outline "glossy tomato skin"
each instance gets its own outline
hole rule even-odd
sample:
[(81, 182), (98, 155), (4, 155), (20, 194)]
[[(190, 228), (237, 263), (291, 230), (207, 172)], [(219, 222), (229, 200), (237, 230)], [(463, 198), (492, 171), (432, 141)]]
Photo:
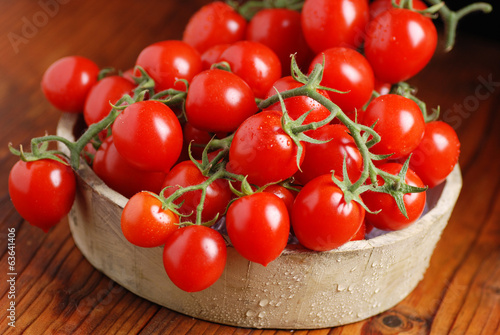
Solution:
[(215, 134), (207, 131), (201, 130), (193, 126), (190, 122), (186, 122), (183, 126), (184, 145), (187, 159), (189, 159), (189, 155), (186, 154), (191, 143), (191, 152), (192, 156), (196, 159), (201, 159), (203, 151), (206, 145), (214, 138), (220, 139), (226, 137), (227, 133), (223, 132), (219, 132)]
[[(278, 111), (264, 111), (245, 120), (235, 133), (232, 142), (229, 153), (229, 168), (235, 173), (247, 176), (250, 183), (262, 186), (267, 184), (284, 180), (294, 175), (298, 169), (297, 162), (298, 148), (292, 140), (289, 135), (285, 133), (281, 126), (281, 121), (282, 113)], [(300, 161), (302, 162), (304, 155), (304, 150)]]
[(161, 190), (163, 181), (165, 177), (165, 172), (152, 172), (140, 170), (129, 164), (118, 152), (113, 141), (113, 135), (105, 139), (95, 154), (92, 167), (97, 176), (103, 180), (107, 186), (119, 193), (128, 198), (141, 191), (149, 191), (158, 194)]
[(276, 196), (270, 193), (261, 192), (239, 198), (231, 204), (226, 215), (226, 224), (228, 235), (234, 247), (242, 256), (251, 261), (265, 266), (278, 257), (287, 245), (290, 228), (290, 224), (288, 211), (284, 202)]
[(410, 162), (410, 168), (420, 177), (424, 184), (432, 188), (442, 183), (452, 171), (458, 161), (460, 150), (460, 142), (456, 133), (452, 127), (443, 121), (434, 121), (426, 123), (424, 136), (417, 148), (413, 150)]
[(233, 73), (217, 69), (213, 69), (204, 71), (195, 76), (192, 81), (187, 95), (185, 108), (188, 121), (195, 127), (201, 130), (212, 132), (231, 132), (237, 129), (240, 124), (246, 119), (257, 112), (258, 109), (253, 92), (245, 81)]
[(369, 150), (376, 154), (392, 154), (391, 159), (403, 157), (413, 151), (421, 141), (424, 134), (425, 127), (425, 123), (422, 112), (416, 103), (410, 99), (399, 95), (391, 94), (388, 94), (377, 97), (371, 101), (363, 115), (363, 124), (367, 126), (371, 126), (375, 124), (374, 130), (381, 136), (381, 140)]
[(206, 70), (210, 69), (213, 64), (217, 63), (221, 55), (231, 44), (218, 44), (216, 45), (211, 47), (206, 50), (201, 54), (202, 66), (202, 70)]
[[(188, 160), (179, 163), (172, 168), (167, 174), (163, 183), (162, 188), (169, 187), (164, 192), (164, 196), (168, 197), (181, 187), (187, 187), (197, 185), (204, 182), (209, 178), (204, 176), (192, 161)], [(223, 179), (217, 179), (208, 186), (205, 199), (204, 206), (202, 213), (202, 222), (207, 222), (224, 213), (228, 204), (232, 197), (232, 193), (229, 187), (227, 180)], [(196, 209), (201, 200), (202, 191), (198, 190), (185, 193), (177, 199), (176, 204), (183, 204), (178, 210), (181, 214), (190, 215), (182, 219), (186, 221), (196, 222)]]
[(73, 171), (70, 167), (57, 161), (50, 159), (43, 159), (31, 162), (18, 161), (12, 168), (9, 175), (8, 186), (11, 200), (18, 213), (27, 221), (31, 224), (40, 228), (46, 232), (68, 214), (73, 204), (76, 190), (76, 183)]
[(352, 113), (356, 109), (361, 109), (365, 103), (369, 100), (372, 94), (375, 81), (373, 71), (369, 63), (365, 57), (354, 49), (340, 47), (336, 47), (325, 50), (314, 58), (309, 68), (310, 73), (316, 64), (321, 64), (325, 63), (323, 78), (321, 84), (327, 87), (349, 93), (339, 93), (328, 91), (331, 100), (341, 108), (346, 113)]
[(325, 251), (337, 248), (352, 239), (358, 231), (363, 223), (365, 215), (365, 210), (357, 203), (353, 201), (347, 204), (344, 199), (344, 193), (333, 183), (331, 174), (324, 174), (312, 180), (304, 186), (297, 196), (294, 203), (292, 211), (292, 226), (295, 234), (300, 243), (306, 248), (317, 251)]
[(246, 40), (233, 43), (220, 55), (219, 62), (226, 62), (230, 65), (231, 71), (243, 79), (250, 87), (257, 98), (263, 98), (271, 87), (273, 83), (281, 77), (281, 63), (278, 57), (272, 49), (261, 43), (249, 41)]
[(84, 57), (78, 56), (69, 56), (62, 58), (50, 65), (43, 75), (41, 85), (44, 95), (51, 104), (58, 109), (65, 112), (79, 113), (83, 111), (85, 100), (88, 93), (92, 86), (96, 83), (99, 72), (99, 67), (92, 61)]
[[(408, 217), (407, 219), (400, 211), (394, 199), (388, 194), (378, 192), (369, 191), (362, 193), (361, 197), (368, 208), (373, 211), (382, 210), (376, 214), (366, 213), (366, 221), (378, 229), (391, 231), (403, 229), (415, 222), (422, 214), (425, 206), (426, 198), (426, 192), (404, 194), (403, 199)], [(405, 180), (405, 183), (412, 186), (423, 187), (425, 186), (417, 174), (410, 169), (408, 169)], [(394, 175), (396, 175), (401, 171), (402, 165), (398, 163), (387, 163), (378, 167), (382, 170)], [(378, 177), (378, 184), (383, 186), (384, 182), (381, 177)]]
[[(393, 8), (395, 7), (392, 4), (392, 0), (375, 0), (370, 3), (369, 8), (370, 20), (374, 19), (377, 16), (383, 12)], [(423, 1), (419, 0), (412, 0), (412, 3), (413, 9), (418, 10), (423, 10), (427, 9), (427, 6)], [(399, 5), (401, 1), (399, 0), (395, 0), (395, 4)]]
[(83, 113), (86, 124), (89, 125), (99, 122), (107, 116), (112, 109), (109, 103), (114, 104), (124, 95), (127, 94), (131, 95), (132, 92), (136, 85), (135, 85), (129, 80), (123, 77), (114, 75), (116, 76), (112, 76), (106, 77), (98, 81), (90, 90), (85, 101)]
[(246, 33), (246, 39), (252, 41), (261, 43), (272, 49), (276, 54), (280, 60), (283, 74), (288, 76), (291, 72), (291, 55), (295, 53), (295, 58), (299, 68), (306, 69), (309, 61), (313, 56), (313, 52), (309, 47), (302, 32), (301, 21), (301, 14), (297, 11), (284, 8), (261, 9), (249, 22)]
[(155, 91), (158, 92), (172, 88), (180, 90), (186, 90), (185, 84), (181, 82), (176, 82), (177, 80), (184, 79), (190, 82), (193, 77), (202, 70), (202, 66), (201, 57), (198, 51), (188, 44), (184, 42), (176, 40), (166, 40), (151, 44), (141, 51), (136, 61), (136, 65), (142, 67), (151, 77), (155, 82)]
[(116, 148), (122, 157), (131, 165), (138, 169), (148, 171), (165, 172), (169, 171), (178, 158), (182, 150), (183, 138), (181, 126), (175, 114), (169, 107), (158, 101), (150, 100), (137, 102), (130, 105), (122, 111), (113, 124), (112, 131)]
[(287, 208), (289, 215), (290, 216), (291, 216), (291, 212), (292, 210), (293, 204), (296, 194), (296, 192), (289, 189), (279, 184), (273, 184), (268, 186), (262, 191), (273, 194), (282, 200), (285, 204)]
[(197, 225), (191, 225), (179, 229), (173, 232), (168, 238), (165, 244), (163, 254), (163, 261), (166, 272), (171, 281), (178, 287), (183, 290), (189, 292), (197, 292), (206, 289), (216, 282), (222, 274), (225, 267), (227, 256), (227, 250), (224, 238), (216, 231), (205, 226)]
[(215, 1), (200, 8), (190, 19), (183, 33), (183, 41), (189, 44), (202, 53), (214, 45), (232, 43), (244, 39), (247, 23), (243, 17), (227, 4), (221, 1)]
[(169, 235), (178, 229), (179, 217), (169, 209), (162, 209), (162, 204), (159, 199), (148, 192), (139, 192), (130, 198), (123, 210), (121, 217), (121, 226), (122, 232), (127, 240), (134, 245), (141, 247), (149, 248), (161, 246), (165, 243)]
[(316, 54), (333, 47), (345, 47), (356, 48), (360, 46), (363, 41), (365, 28), (369, 19), (369, 9), (367, 0), (306, 0), (303, 6), (302, 13), (302, 28), (307, 42)]
[(364, 48), (365, 54), (372, 67), (376, 77), (383, 82), (394, 83), (407, 80), (415, 75), (423, 69), (428, 63), (432, 57), (437, 45), (437, 31), (432, 21), (428, 18), (416, 12), (405, 9), (394, 8), (386, 11), (374, 18), (370, 23), (367, 29), (367, 33)]

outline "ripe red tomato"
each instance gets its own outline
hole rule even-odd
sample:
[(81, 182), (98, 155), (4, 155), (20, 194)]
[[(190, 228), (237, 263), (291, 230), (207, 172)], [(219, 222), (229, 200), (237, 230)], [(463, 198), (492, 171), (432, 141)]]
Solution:
[(210, 69), (213, 64), (217, 63), (221, 55), (231, 44), (218, 44), (209, 48), (201, 55), (202, 67), (203, 70), (207, 70)]
[(325, 251), (337, 248), (352, 239), (358, 231), (363, 223), (365, 215), (365, 210), (357, 203), (353, 201), (346, 204), (342, 190), (336, 186), (332, 180), (331, 174), (326, 174), (318, 177), (312, 180), (304, 186), (297, 196), (294, 203), (292, 211), (292, 224), (293, 230), (298, 240), (304, 247), (317, 251)]
[(141, 191), (149, 191), (157, 194), (161, 191), (163, 181), (165, 177), (165, 172), (152, 172), (140, 170), (130, 165), (118, 152), (113, 141), (113, 135), (105, 139), (95, 154), (92, 167), (97, 176), (101, 178), (107, 186), (119, 193), (128, 198)]
[[(164, 196), (168, 197), (181, 187), (187, 187), (197, 185), (204, 182), (209, 178), (204, 176), (191, 160), (181, 162), (173, 167), (166, 175), (162, 188), (169, 186), (164, 192)], [(207, 222), (215, 218), (217, 214), (222, 215), (225, 211), (228, 204), (232, 197), (232, 193), (229, 187), (227, 180), (223, 179), (217, 179), (208, 186), (206, 190), (206, 195), (204, 203), (204, 207), (202, 213), (202, 222)], [(196, 222), (196, 209), (201, 200), (202, 190), (197, 190), (185, 193), (175, 201), (178, 204), (182, 203), (182, 205), (178, 210), (180, 214), (190, 215), (182, 220), (187, 221)]]
[(436, 186), (443, 182), (451, 172), (457, 163), (460, 152), (460, 143), (457, 135), (453, 128), (445, 122), (439, 121), (433, 121), (426, 124), (424, 136), (417, 148), (413, 150), (410, 165), (411, 169), (420, 177), (424, 184), (431, 188)]
[(215, 69), (204, 71), (194, 77), (190, 85), (185, 104), (186, 115), (189, 122), (195, 127), (201, 130), (212, 132), (232, 132), (246, 119), (258, 111), (254, 95), (248, 84), (235, 74), (223, 70)]
[(372, 68), (364, 56), (358, 52), (349, 48), (338, 47), (325, 50), (314, 58), (308, 71), (311, 72), (316, 64), (322, 64), (324, 60), (324, 72), (321, 84), (327, 87), (348, 93), (337, 93), (328, 91), (331, 100), (341, 108), (346, 113), (352, 113), (356, 109), (361, 109), (368, 101), (372, 94), (374, 86), (374, 77)]
[[(395, 8), (392, 4), (392, 0), (376, 0), (372, 2), (371, 2), (369, 6), (370, 20), (374, 19), (377, 16), (383, 12), (390, 9)], [(412, 0), (412, 3), (413, 9), (418, 10), (423, 10), (427, 9), (427, 5), (423, 2), (420, 0)], [(395, 0), (396, 5), (400, 5), (400, 0)]]
[(11, 200), (18, 213), (27, 221), (31, 224), (40, 228), (46, 232), (68, 214), (74, 202), (76, 185), (75, 176), (71, 167), (51, 159), (43, 159), (30, 162), (18, 161), (12, 168), (9, 175), (8, 187)]
[(247, 24), (246, 20), (229, 5), (221, 1), (215, 1), (200, 8), (190, 19), (185, 28), (183, 35), (183, 41), (189, 44), (202, 53), (212, 46), (220, 44), (232, 43), (241, 40), (245, 37), (245, 32)]
[(122, 157), (131, 165), (138, 169), (149, 171), (157, 171), (167, 172), (177, 160), (181, 152), (183, 139), (182, 130), (181, 126), (175, 114), (169, 107), (158, 101), (151, 100), (137, 102), (130, 105), (117, 117), (112, 127), (112, 131), (116, 148)]
[(284, 8), (272, 8), (268, 9), (263, 9), (257, 12), (250, 21), (247, 28), (246, 35), (247, 40), (261, 43), (272, 49), (276, 54), (280, 60), (283, 74), (288, 76), (291, 72), (291, 54), (295, 54), (296, 61), (300, 68), (307, 68), (308, 63), (313, 56), (313, 52), (309, 47), (302, 32), (301, 21), (301, 14), (297, 11)]
[[(192, 126), (191, 122), (186, 122), (183, 127), (183, 132), (185, 149), (187, 154), (187, 150), (190, 143), (192, 156), (196, 159), (201, 159), (203, 150), (207, 144), (211, 141), (213, 137), (220, 139), (226, 137), (228, 133), (222, 132), (215, 134), (202, 130)], [(189, 159), (189, 155), (186, 154), (187, 159)]]
[(273, 184), (268, 186), (262, 191), (273, 194), (282, 200), (285, 204), (287, 208), (289, 215), (290, 216), (291, 216), (292, 206), (293, 208), (293, 203), (295, 198), (296, 192), (289, 189), (279, 184)]
[(239, 198), (231, 204), (226, 215), (226, 224), (228, 235), (234, 247), (242, 256), (251, 261), (265, 266), (278, 257), (287, 245), (290, 228), (290, 224), (288, 211), (284, 202), (276, 196), (270, 193), (261, 192)]
[(110, 103), (115, 104), (124, 94), (131, 94), (136, 85), (135, 85), (129, 80), (123, 77), (114, 75), (104, 78), (97, 82), (90, 90), (86, 98), (83, 112), (85, 121), (87, 125), (91, 125), (100, 121), (108, 115), (111, 110)]
[[(288, 134), (282, 129), (281, 122), (282, 113), (278, 111), (263, 111), (245, 120), (235, 133), (232, 142), (229, 153), (229, 168), (235, 173), (247, 176), (249, 182), (261, 186), (287, 179), (295, 174), (298, 169), (297, 162), (298, 148)], [(305, 154), (301, 155), (301, 162)]]
[(264, 98), (274, 82), (281, 77), (281, 64), (279, 59), (273, 50), (261, 43), (248, 41), (245, 40), (234, 43), (227, 48), (221, 55), (218, 62), (227, 62), (230, 66), (232, 72), (242, 78), (250, 87), (257, 98)]
[(219, 232), (205, 226), (197, 225), (189, 225), (173, 232), (168, 238), (165, 244), (163, 254), (163, 261), (166, 272), (171, 281), (178, 287), (183, 290), (189, 292), (195, 292), (203, 290), (209, 287), (217, 281), (224, 271), (227, 257), (227, 249), (224, 239)]
[(306, 40), (315, 53), (319, 53), (327, 49), (334, 47), (346, 47), (357, 48), (362, 44), (364, 36), (365, 28), (369, 19), (369, 9), (367, 0), (306, 0), (302, 9), (302, 27)]
[[(403, 197), (404, 204), (406, 208), (408, 219), (401, 213), (393, 197), (388, 194), (378, 192), (368, 191), (361, 194), (363, 201), (368, 208), (373, 211), (382, 210), (376, 214), (366, 213), (366, 221), (378, 229), (394, 231), (407, 227), (416, 221), (422, 214), (425, 206), (426, 198), (426, 192), (405, 194)], [(426, 187), (416, 173), (408, 169), (405, 179), (405, 183), (411, 186)], [(382, 170), (394, 175), (397, 175), (401, 170), (403, 164), (395, 163), (387, 163), (378, 167)], [(378, 177), (378, 184), (383, 185), (385, 181), (380, 177)]]
[(131, 243), (137, 246), (148, 248), (162, 246), (173, 232), (178, 229), (179, 218), (175, 213), (168, 209), (163, 209), (161, 201), (149, 192), (139, 192), (130, 198), (123, 210), (121, 217), (121, 229), (126, 239)]
[(92, 86), (96, 83), (99, 72), (99, 67), (92, 61), (86, 58), (79, 56), (69, 56), (60, 59), (52, 64), (44, 73), (41, 84), (43, 93), (47, 99), (53, 106), (62, 111), (77, 113), (82, 112), (87, 95)]
[(188, 44), (184, 42), (176, 40), (167, 40), (155, 43), (148, 46), (141, 51), (136, 61), (136, 65), (142, 67), (151, 77), (155, 82), (155, 91), (157, 92), (173, 88), (180, 90), (185, 90), (186, 88), (182, 82), (176, 82), (177, 80), (184, 79), (190, 82), (195, 75), (200, 72), (202, 68), (201, 57), (197, 50)]
[(363, 124), (367, 126), (371, 126), (375, 124), (374, 130), (381, 136), (381, 140), (370, 149), (371, 152), (377, 154), (394, 154), (389, 158), (394, 159), (406, 156), (418, 146), (424, 134), (425, 127), (425, 123), (422, 112), (417, 104), (410, 99), (399, 95), (391, 94), (386, 94), (373, 99), (368, 106), (363, 116)]
[(437, 45), (437, 31), (432, 21), (428, 18), (416, 12), (406, 9), (393, 8), (382, 13), (373, 19), (367, 28), (364, 47), (365, 55), (372, 67), (376, 77), (383, 82), (394, 83), (405, 81), (420, 72), (428, 63), (432, 57)]

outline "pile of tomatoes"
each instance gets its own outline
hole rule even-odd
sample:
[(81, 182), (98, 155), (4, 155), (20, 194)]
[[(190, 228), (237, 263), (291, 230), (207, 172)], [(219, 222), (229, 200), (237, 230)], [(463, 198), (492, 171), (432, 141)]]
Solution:
[[(404, 82), (422, 70), (433, 56), (437, 42), (437, 33), (432, 18), (416, 10), (427, 10), (424, 3), (414, 0), (412, 9), (393, 7), (390, 0), (308, 0), (289, 2), (302, 8), (259, 8), (249, 18), (243, 15), (244, 4), (238, 8), (217, 0), (199, 9), (187, 23), (182, 39), (161, 41), (148, 46), (139, 52), (134, 68), (121, 73), (103, 71), (91, 60), (77, 56), (64, 57), (51, 65), (43, 76), (42, 89), (49, 102), (64, 113), (82, 113), (88, 129), (75, 143), (52, 135), (33, 140), (31, 153), (11, 149), (22, 158), (12, 169), (9, 179), (9, 191), (15, 207), (27, 221), (47, 231), (69, 212), (75, 196), (75, 171), (82, 156), (106, 184), (129, 199), (121, 217), (121, 226), (125, 239), (139, 247), (163, 247), (163, 260), (168, 277), (181, 289), (191, 292), (206, 289), (219, 278), (226, 265), (227, 245), (231, 244), (244, 258), (265, 266), (277, 258), (291, 239), (314, 251), (332, 250), (350, 241), (365, 238), (365, 233), (374, 227), (391, 231), (405, 228), (417, 220), (424, 210), (427, 189), (443, 182), (457, 163), (460, 146), (455, 130), (443, 122), (435, 120)], [(68, 156), (47, 148), (44, 142), (61, 141), (72, 153)]]

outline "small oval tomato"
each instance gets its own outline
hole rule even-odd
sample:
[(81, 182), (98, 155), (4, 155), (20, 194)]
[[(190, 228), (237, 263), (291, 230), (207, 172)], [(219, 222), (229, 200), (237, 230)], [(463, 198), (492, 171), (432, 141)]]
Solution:
[(10, 172), (8, 184), (10, 197), (13, 204), (16, 209), (21, 216), (32, 225), (40, 228), (46, 232), (68, 214), (73, 204), (76, 190), (76, 185), (75, 176), (71, 167), (49, 158), (30, 162), (18, 161), (12, 168)]
[(296, 192), (289, 189), (279, 184), (273, 184), (268, 186), (262, 191), (273, 194), (282, 200), (285, 204), (287, 208), (289, 214), (291, 217), (292, 206), (293, 208), (293, 203), (295, 198)]
[(207, 70), (210, 69), (213, 64), (217, 63), (221, 55), (230, 45), (231, 44), (218, 44), (209, 48), (201, 55), (202, 67), (203, 70)]
[(284, 202), (276, 196), (270, 193), (261, 192), (239, 198), (231, 204), (226, 215), (226, 224), (228, 235), (233, 245), (238, 252), (249, 261), (255, 262), (265, 266), (278, 257), (287, 245), (290, 228), (290, 224), (288, 211)]
[(292, 211), (292, 224), (293, 230), (300, 244), (309, 249), (317, 251), (325, 251), (337, 248), (352, 239), (358, 231), (363, 222), (365, 215), (365, 211), (362, 206), (353, 201), (346, 203), (344, 197), (344, 192), (334, 184), (331, 174), (326, 174), (318, 177), (312, 180), (304, 186), (297, 196), (294, 203)]
[(161, 201), (149, 192), (139, 192), (130, 198), (123, 210), (121, 217), (121, 229), (126, 239), (131, 243), (137, 246), (146, 248), (157, 247), (163, 245), (172, 232), (178, 229), (179, 218), (175, 213), (168, 209), (163, 209)]
[(62, 111), (77, 113), (82, 112), (87, 95), (92, 86), (96, 83), (99, 72), (99, 67), (92, 61), (84, 57), (78, 56), (68, 56), (60, 59), (52, 64), (44, 73), (41, 84), (43, 93), (47, 99), (53, 106)]
[(208, 227), (199, 225), (189, 225), (173, 232), (168, 238), (165, 244), (163, 254), (163, 262), (167, 275), (174, 284), (181, 289), (188, 292), (195, 292), (203, 290), (209, 287), (217, 281), (224, 271), (227, 257), (227, 250), (224, 238), (220, 233)]
[(148, 171), (157, 171), (167, 172), (177, 160), (181, 152), (183, 140), (182, 129), (180, 124), (175, 114), (169, 107), (158, 101), (149, 100), (134, 103), (125, 108), (121, 114), (117, 117), (112, 127), (112, 131), (116, 148), (122, 157), (131, 165), (138, 169)]

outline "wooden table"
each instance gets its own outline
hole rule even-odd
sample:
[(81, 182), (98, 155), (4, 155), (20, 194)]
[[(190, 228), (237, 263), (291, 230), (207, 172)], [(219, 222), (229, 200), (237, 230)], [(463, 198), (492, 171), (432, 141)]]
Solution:
[[(66, 55), (79, 54), (95, 60), (99, 65), (126, 69), (132, 66), (139, 51), (148, 44), (165, 39), (179, 38), (183, 27), (192, 13), (208, 0), (163, 1), (159, 0), (141, 1), (53, 0), (39, 1), (18, 0), (0, 2), (0, 220), (0, 278), (6, 278), (8, 272), (6, 236), (9, 228), (15, 228), (15, 293), (16, 313), (15, 328), (8, 326), (9, 286), (5, 279), (0, 280), (0, 333), (53, 334), (171, 333), (180, 334), (277, 334), (289, 331), (240, 329), (196, 320), (150, 303), (127, 291), (93, 268), (82, 255), (73, 242), (66, 219), (47, 234), (23, 221), (11, 204), (7, 190), (8, 172), (17, 159), (8, 152), (7, 143), (27, 145), (32, 137), (54, 132), (60, 114), (46, 102), (39, 87), (42, 74), (52, 62)], [(413, 293), (389, 311), (361, 322), (332, 329), (294, 332), (298, 334), (380, 334), (471, 333), (493, 334), (500, 331), (500, 43), (465, 34), (460, 34), (456, 48), (449, 54), (438, 53), (429, 66), (410, 82), (419, 88), (419, 96), (431, 107), (440, 105), (443, 118), (457, 130), (462, 143), (460, 162), (464, 179), (464, 186), (456, 208), (431, 260), (427, 273)]]

